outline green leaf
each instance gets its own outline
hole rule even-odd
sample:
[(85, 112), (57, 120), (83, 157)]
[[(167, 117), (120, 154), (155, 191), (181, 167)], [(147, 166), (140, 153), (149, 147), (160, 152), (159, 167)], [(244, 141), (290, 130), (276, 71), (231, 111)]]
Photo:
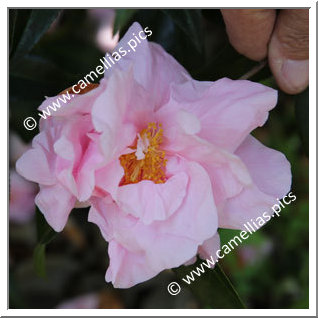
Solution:
[(257, 64), (257, 62), (252, 61), (241, 55), (237, 52), (234, 49), (229, 43), (226, 43), (216, 54), (212, 56), (208, 62), (209, 63), (202, 68), (204, 69), (198, 70), (197, 78), (214, 81), (223, 77), (227, 77), (233, 79), (237, 79), (240, 77)]
[(43, 277), (47, 276), (46, 275), (45, 257), (45, 253), (46, 245), (44, 244), (39, 244), (35, 247), (34, 252), (33, 258), (34, 266), (35, 270), (38, 276)]
[(199, 53), (203, 53), (203, 46), (204, 40), (203, 42), (202, 21), (202, 17), (201, 10), (197, 9), (181, 9), (183, 10), (175, 9), (164, 9), (163, 12), (171, 18), (174, 22), (184, 33)]
[(11, 26), (11, 32), (10, 30), (11, 39), (9, 39), (9, 43), (12, 43), (11, 50), (11, 58), (15, 60), (30, 52), (34, 46), (48, 29), (52, 23), (57, 17), (60, 11), (55, 9), (36, 9), (28, 10), (20, 9), (12, 12), (11, 16), (12, 22), (10, 20), (9, 27)]
[(189, 285), (181, 279), (189, 275), (192, 270), (196, 270), (196, 267), (200, 267), (202, 260), (198, 259), (196, 263), (190, 266), (182, 266), (174, 270), (180, 280), (182, 284), (189, 287), (201, 303), (205, 308), (224, 309), (241, 309), (246, 308), (233, 286), (229, 279), (218, 264), (212, 269), (207, 269), (204, 267), (207, 270), (200, 277), (194, 276), (196, 280)]
[(117, 31), (119, 31), (121, 30), (128, 24), (132, 17), (138, 10), (134, 9), (117, 9), (116, 12), (114, 24), (113, 35), (117, 33)]
[(28, 9), (10, 9), (9, 12), (9, 47), (10, 57), (17, 46), (24, 30), (32, 10)]
[(42, 213), (36, 207), (36, 221), (37, 235), (38, 243), (34, 249), (33, 260), (35, 272), (41, 277), (46, 277), (46, 269), (45, 262), (46, 256), (45, 252), (47, 244), (52, 241), (57, 234), (49, 225), (46, 221)]
[(36, 211), (36, 218), (37, 236), (39, 244), (48, 244), (57, 234), (50, 226), (45, 219), (42, 213), (37, 208)]
[(309, 153), (309, 89), (308, 87), (305, 91), (300, 94), (299, 93), (296, 97), (295, 106), (295, 111), (297, 120), (297, 124), (299, 129), (300, 136), (302, 141), (303, 148), (308, 157)]
[[(58, 85), (60, 86), (61, 90), (68, 85), (72, 85), (74, 82), (78, 81), (78, 77), (72, 74), (66, 72), (66, 71), (49, 60), (40, 56), (27, 54), (22, 57), (18, 60), (11, 66), (10, 64), (10, 75), (12, 75), (19, 78), (36, 82), (39, 82), (57, 86)], [(35, 74), (35, 69), (36, 71), (36, 77)]]

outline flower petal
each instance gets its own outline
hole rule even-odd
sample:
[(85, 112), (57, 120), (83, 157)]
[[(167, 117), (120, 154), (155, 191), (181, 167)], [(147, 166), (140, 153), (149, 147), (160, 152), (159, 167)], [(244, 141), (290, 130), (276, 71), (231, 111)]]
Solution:
[(116, 199), (117, 197), (117, 193), (120, 181), (124, 175), (124, 170), (120, 163), (119, 159), (115, 159), (104, 167), (96, 171), (95, 176), (95, 184), (96, 190), (103, 193), (105, 191), (111, 194), (112, 198)]
[(210, 259), (211, 257), (211, 255), (216, 262), (216, 258), (217, 259), (216, 253), (220, 248), (220, 238), (218, 233), (217, 232), (214, 236), (205, 241), (204, 242), (199, 248), (198, 251), (199, 254), (201, 259)]
[[(51, 114), (46, 116), (49, 118), (50, 116), (55, 117), (69, 117), (78, 114), (86, 114), (90, 112), (92, 105), (98, 95), (99, 96), (103, 90), (104, 91), (107, 85), (107, 81), (103, 79), (98, 87), (84, 94), (79, 95), (72, 91), (72, 88), (68, 89), (69, 95), (65, 94), (65, 99), (62, 95), (58, 95), (51, 97), (47, 97), (38, 108), (38, 110)], [(75, 88), (76, 92), (80, 90), (78, 86)], [(56, 106), (53, 105), (60, 105), (60, 107)], [(55, 107), (56, 111), (53, 111)], [(44, 120), (45, 122), (47, 119)]]
[(279, 199), (286, 195), (290, 189), (291, 185), (291, 168), (290, 164), (286, 158), (285, 155), (280, 152), (265, 146), (252, 136), (248, 136), (235, 152), (240, 157), (247, 167), (256, 186), (263, 192)]
[[(110, 161), (118, 157), (121, 151), (132, 144), (140, 127), (151, 121), (152, 102), (146, 98), (147, 94), (143, 95), (139, 90), (144, 90), (134, 82), (131, 71), (125, 74), (119, 71), (115, 71), (109, 81), (107, 89), (99, 96), (94, 104), (92, 111), (92, 118), (94, 126), (97, 132), (101, 132), (100, 141), (100, 146), (106, 159)], [(145, 98), (140, 97), (145, 96)]]
[[(191, 78), (190, 77), (187, 72), (170, 54), (166, 53), (162, 47), (155, 43), (148, 42), (146, 38), (136, 45), (136, 52), (130, 52), (122, 58), (110, 69), (105, 72), (105, 76), (110, 79), (113, 74), (114, 70), (119, 69), (126, 71), (132, 66), (134, 79), (145, 88), (149, 95), (153, 97), (156, 102), (156, 106), (159, 107), (165, 103), (169, 99), (170, 93), (170, 85), (173, 83), (181, 83)], [(135, 21), (131, 26), (116, 47), (114, 51), (118, 52), (120, 48), (129, 49), (128, 42), (134, 39), (134, 35), (140, 34), (143, 30), (139, 24)]]
[(139, 218), (146, 224), (150, 224), (154, 221), (165, 220), (177, 210), (182, 202), (186, 194), (188, 179), (187, 175), (183, 172), (181, 172), (174, 175), (162, 184), (156, 184), (152, 181), (144, 180), (136, 184), (130, 184), (119, 187), (116, 200), (120, 208), (127, 213)]
[(270, 208), (277, 202), (275, 198), (271, 196), (267, 195), (259, 190), (256, 186), (252, 185), (252, 186), (244, 188), (239, 194), (234, 197), (227, 200), (223, 207), (219, 207), (219, 227), (223, 228), (238, 229), (244, 230), (244, 224), (252, 219), (256, 220), (255, 219), (260, 216), (266, 211), (271, 216), (273, 212)]
[[(89, 221), (95, 222), (99, 226), (104, 237), (115, 246), (110, 258), (110, 268), (107, 274), (107, 281), (111, 280), (116, 287), (126, 288), (150, 278), (165, 269), (179, 266), (195, 256), (199, 245), (214, 235), (217, 229), (217, 214), (213, 199), (210, 181), (204, 169), (194, 162), (186, 162), (180, 159), (174, 158), (177, 162), (173, 165), (182, 171), (187, 171), (189, 179), (186, 195), (180, 207), (167, 219), (163, 221), (156, 221), (146, 225), (139, 219), (122, 211), (110, 197), (102, 198), (92, 198), (92, 206), (89, 213)], [(125, 262), (129, 262), (130, 270), (125, 270)], [(142, 268), (147, 268), (142, 275)]]
[(47, 221), (54, 230), (58, 232), (62, 231), (67, 221), (68, 217), (76, 202), (76, 198), (72, 194), (59, 184), (51, 186), (40, 186), (40, 191), (34, 200), (36, 204), (44, 215)]
[(268, 112), (276, 105), (277, 99), (277, 91), (263, 85), (244, 80), (232, 80), (224, 78), (212, 83), (208, 86), (206, 82), (190, 81), (183, 84), (172, 86), (172, 101), (179, 104), (178, 108), (183, 109), (197, 116), (201, 122), (201, 130), (197, 135), (211, 143), (233, 152), (238, 147), (251, 131), (265, 123), (268, 116)]
[(51, 185), (55, 183), (55, 179), (51, 172), (50, 166), (46, 155), (44, 151), (39, 148), (34, 149), (30, 149), (20, 157), (16, 163), (16, 169), (19, 174), (25, 178), (31, 181), (43, 184), (44, 185)]

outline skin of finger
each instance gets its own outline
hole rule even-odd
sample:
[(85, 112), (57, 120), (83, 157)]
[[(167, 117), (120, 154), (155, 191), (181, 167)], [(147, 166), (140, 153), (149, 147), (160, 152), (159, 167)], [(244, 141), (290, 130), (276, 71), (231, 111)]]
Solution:
[(269, 46), (269, 64), (271, 69), (280, 88), (287, 93), (291, 94), (295, 94), (300, 92), (308, 86), (309, 74), (309, 65), (308, 61), (309, 49), (309, 9), (282, 9), (279, 13)]
[(270, 9), (223, 9), (221, 10), (230, 42), (235, 49), (240, 53), (253, 60), (258, 61), (264, 59), (267, 55), (267, 48), (274, 27), (276, 16), (276, 10)]

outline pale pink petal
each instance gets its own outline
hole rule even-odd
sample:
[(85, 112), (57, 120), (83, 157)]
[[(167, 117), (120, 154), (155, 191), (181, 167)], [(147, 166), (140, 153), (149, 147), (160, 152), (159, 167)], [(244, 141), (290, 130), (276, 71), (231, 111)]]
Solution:
[[(171, 158), (175, 160), (174, 167), (180, 171), (187, 171), (189, 182), (187, 189), (187, 194), (178, 210), (167, 219), (163, 221), (156, 221), (146, 225), (139, 219), (120, 210), (110, 197), (102, 199), (93, 199), (88, 220), (94, 222), (99, 226), (104, 237), (110, 242), (115, 241), (115, 247), (110, 262), (110, 269), (107, 273), (107, 280), (111, 280), (116, 287), (126, 288), (154, 276), (164, 269), (180, 266), (186, 262), (195, 255), (199, 246), (206, 240), (214, 235), (217, 229), (217, 214), (213, 199), (209, 178), (203, 168), (194, 163)], [(149, 269), (142, 274), (141, 270), (145, 265)], [(128, 261), (130, 270), (124, 270)]]
[[(58, 95), (51, 97), (47, 97), (38, 108), (40, 114), (45, 117), (42, 113), (44, 110), (48, 117), (44, 121), (51, 117), (67, 117), (72, 116), (78, 114), (86, 114), (90, 112), (92, 105), (95, 100), (105, 89), (107, 85), (107, 80), (101, 81), (99, 86), (88, 92), (84, 94), (77, 94), (73, 92), (72, 87), (68, 90), (70, 95), (65, 94), (65, 99), (62, 95)], [(79, 91), (80, 90), (79, 85), (74, 90)], [(41, 122), (43, 121), (41, 118)], [(56, 111), (53, 110), (56, 109)]]
[(100, 152), (96, 143), (90, 142), (83, 156), (80, 164), (77, 168), (77, 172), (76, 179), (78, 190), (78, 200), (83, 201), (88, 200), (92, 193), (95, 187), (96, 182), (95, 177), (95, 172), (101, 164), (104, 158)]
[(43, 184), (44, 185), (53, 185), (55, 181), (55, 177), (52, 175), (50, 166), (46, 155), (42, 149), (38, 148), (34, 149), (30, 149), (21, 156), (16, 163), (16, 168), (17, 172), (25, 178), (31, 181)]
[(236, 153), (246, 165), (250, 172), (254, 185), (245, 188), (238, 194), (227, 201), (224, 205), (220, 207), (219, 212), (220, 227), (242, 229), (244, 229), (243, 225), (247, 222), (254, 220), (265, 212), (272, 216), (273, 213), (272, 206), (290, 190), (291, 182), (291, 176), (290, 165), (285, 156), (279, 152), (264, 146), (252, 136), (249, 136), (236, 151)]
[(69, 215), (75, 204), (76, 199), (70, 192), (60, 185), (58, 184), (51, 186), (40, 186), (40, 191), (34, 200), (36, 204), (44, 215), (47, 221), (53, 229), (57, 232), (62, 231), (67, 221)]
[(120, 182), (124, 175), (124, 170), (120, 163), (119, 159), (115, 159), (104, 167), (96, 171), (95, 176), (96, 181), (95, 183), (95, 187), (111, 194), (113, 198), (116, 198), (119, 185)]
[[(140, 221), (138, 219), (121, 211), (109, 194), (101, 198), (93, 197), (90, 199), (92, 205), (89, 211), (88, 221), (97, 224), (105, 240), (109, 242), (114, 239), (118, 240), (122, 244), (128, 246), (130, 250), (139, 251), (141, 244), (145, 244), (147, 242), (139, 242), (140, 236), (136, 236), (133, 241), (130, 237), (132, 231), (136, 231), (136, 227)], [(146, 231), (149, 227), (145, 227)]]
[(182, 139), (186, 139), (188, 135), (194, 135), (198, 133), (201, 129), (201, 124), (197, 116), (189, 112), (182, 109), (178, 109), (178, 105), (170, 101), (169, 103), (157, 110), (155, 114), (155, 121), (161, 124), (164, 132), (164, 136), (166, 141), (163, 145), (165, 148), (176, 152), (181, 145), (182, 147)]
[[(174, 234), (200, 241), (204, 241), (207, 237), (211, 237), (210, 233), (215, 234), (217, 227), (217, 215), (211, 187), (211, 183), (208, 175), (204, 169), (198, 163), (186, 161), (176, 158), (171, 158), (170, 161), (175, 160), (178, 162), (170, 164), (175, 166), (174, 167), (179, 167), (180, 171), (185, 171), (189, 178), (187, 193), (179, 209), (169, 219), (166, 225), (161, 230), (165, 232), (176, 233)], [(192, 220), (191, 225), (183, 219)], [(175, 173), (177, 173), (177, 168), (176, 169)]]
[(244, 224), (252, 219), (254, 220), (261, 215), (266, 211), (270, 215), (274, 214), (271, 208), (277, 202), (275, 198), (264, 193), (259, 190), (256, 186), (252, 185), (252, 186), (244, 188), (239, 194), (234, 197), (227, 200), (223, 207), (219, 207), (219, 227), (223, 228), (238, 229), (244, 230)]
[(35, 136), (32, 142), (32, 149), (28, 150), (16, 163), (16, 169), (18, 173), (27, 179), (44, 185), (51, 185), (55, 184), (56, 180), (56, 176), (54, 174), (54, 170), (56, 162), (56, 157), (53, 146), (55, 138), (61, 133), (62, 127), (60, 122), (54, 125), (54, 121), (48, 119), (44, 125), (46, 129)]
[[(118, 52), (121, 47), (130, 51), (113, 66), (105, 72), (105, 77), (112, 78), (114, 70), (119, 69), (124, 71), (128, 71), (130, 67), (133, 67), (133, 75), (135, 80), (146, 89), (150, 96), (152, 96), (156, 102), (156, 107), (160, 107), (162, 105), (169, 99), (170, 93), (170, 85), (173, 83), (182, 83), (191, 78), (190, 77), (187, 72), (170, 54), (166, 53), (162, 47), (155, 43), (149, 43), (146, 39), (139, 42), (135, 52), (128, 46), (129, 40), (134, 39), (134, 35), (138, 35), (143, 30), (139, 24), (135, 21), (131, 26), (116, 47), (114, 51)], [(147, 39), (151, 40), (151, 36)]]
[(214, 236), (207, 240), (199, 247), (198, 252), (199, 254), (201, 259), (211, 259), (211, 255), (212, 256), (215, 262), (217, 258), (216, 253), (220, 248), (220, 238), (218, 233), (217, 232)]
[[(246, 167), (240, 158), (234, 154), (218, 146), (216, 146), (197, 136), (198, 135), (187, 134), (180, 132), (179, 127), (172, 127), (173, 123), (168, 120), (163, 125), (164, 134), (165, 138), (162, 146), (167, 152), (176, 153), (189, 160), (198, 162), (202, 164), (213, 164), (217, 166), (225, 165), (229, 167), (238, 180), (244, 184), (251, 184), (251, 179)], [(170, 112), (166, 115), (173, 116)], [(168, 134), (164, 133), (168, 130)]]
[(242, 190), (243, 186), (251, 183), (251, 179), (248, 171), (246, 167), (239, 157), (198, 137), (195, 134), (200, 131), (200, 125), (196, 116), (183, 110), (177, 110), (171, 104), (165, 105), (156, 112), (156, 118), (159, 123), (163, 123), (162, 125), (164, 132), (164, 138), (163, 148), (168, 151), (177, 153), (191, 160), (197, 161), (203, 166), (210, 176), (215, 202), (218, 205), (228, 198), (237, 194)]
[(229, 198), (233, 197), (241, 192), (244, 187), (250, 183), (245, 183), (241, 181), (233, 171), (230, 165), (222, 164), (224, 165), (219, 165), (212, 163), (208, 162), (202, 165), (205, 169), (210, 177), (212, 186), (213, 193), (216, 205), (218, 206), (223, 203)]
[(146, 224), (149, 224), (154, 221), (165, 220), (177, 210), (182, 202), (186, 193), (188, 178), (183, 171), (172, 176), (164, 184), (156, 184), (152, 181), (144, 180), (136, 184), (130, 184), (119, 187), (117, 194), (116, 200), (120, 208), (127, 213), (139, 218), (141, 220)]
[(193, 256), (195, 257), (190, 258), (188, 261), (183, 264), (185, 266), (189, 266), (194, 264), (197, 260), (197, 256)]
[[(136, 95), (132, 78), (132, 73), (124, 74), (118, 71), (113, 73), (113, 75), (109, 81), (107, 90), (104, 91), (97, 99), (93, 107), (92, 114), (92, 118), (94, 126), (97, 131), (102, 133), (100, 139), (100, 146), (106, 159), (110, 161), (116, 157), (122, 150), (131, 145), (136, 137), (137, 131), (135, 125), (131, 121), (124, 123), (125, 115), (128, 105), (134, 106), (134, 98)], [(137, 108), (138, 104), (135, 105)]]
[[(206, 82), (195, 82), (195, 86), (188, 82), (182, 85), (174, 85), (170, 102), (179, 104), (178, 108), (183, 109), (197, 116), (201, 122), (201, 129), (198, 136), (214, 144), (230, 151), (234, 151), (248, 135), (251, 131), (265, 123), (267, 119), (269, 111), (276, 105), (277, 99), (277, 91), (263, 85), (243, 80), (238, 80), (234, 81), (227, 78), (224, 78), (212, 83), (211, 82), (209, 88)], [(199, 85), (203, 88), (198, 89)]]
[(194, 135), (187, 135), (176, 133), (172, 138), (171, 134), (164, 144), (164, 149), (168, 151), (173, 151), (186, 158), (189, 160), (195, 161), (202, 165), (210, 177), (215, 203), (217, 205), (221, 204), (225, 200), (238, 194), (244, 187), (252, 184), (252, 180), (248, 170), (244, 163), (238, 156), (211, 144)]
[(248, 136), (235, 152), (242, 160), (248, 168), (254, 182), (261, 191), (267, 194), (279, 199), (286, 195), (290, 189), (291, 185), (291, 166), (284, 154), (261, 144), (258, 140), (251, 136)]
[(91, 195), (95, 185), (95, 180), (94, 175), (95, 171), (104, 160), (98, 146), (94, 140), (92, 140), (93, 134), (91, 132), (93, 129), (90, 116), (86, 115), (75, 115), (65, 123), (62, 132), (61, 136), (54, 144), (54, 152), (58, 155), (55, 167), (57, 178), (73, 195), (77, 197), (79, 201), (83, 201), (88, 200)]
[[(107, 270), (105, 278), (106, 282), (112, 282), (115, 288), (128, 288), (133, 286), (139, 283), (149, 279), (156, 275), (151, 267), (147, 264), (144, 253), (132, 253), (128, 250), (113, 240), (109, 244), (108, 248), (108, 252), (110, 260), (109, 266)], [(127, 271), (127, 267), (129, 267), (129, 271)]]
[[(130, 240), (130, 246), (134, 245), (133, 249), (126, 244), (121, 244), (119, 240), (110, 240), (109, 249), (110, 264), (106, 274), (106, 281), (111, 281), (116, 288), (128, 288), (136, 284), (140, 283), (153, 277), (165, 269), (179, 266), (195, 254), (197, 249), (197, 243), (187, 238), (171, 235), (160, 235), (156, 234), (155, 229), (148, 226), (144, 226), (140, 222), (131, 228), (126, 225), (128, 225), (125, 221), (125, 227), (120, 229), (126, 241)], [(134, 236), (139, 236), (138, 241), (133, 244)], [(131, 269), (127, 272), (127, 266)], [(116, 213), (121, 213), (119, 209)]]
[(61, 135), (65, 121), (61, 120), (57, 120), (53, 118), (49, 118), (45, 120), (40, 120), (40, 133), (33, 138), (32, 143), (32, 147), (35, 148), (42, 148), (52, 155), (54, 152), (54, 143)]

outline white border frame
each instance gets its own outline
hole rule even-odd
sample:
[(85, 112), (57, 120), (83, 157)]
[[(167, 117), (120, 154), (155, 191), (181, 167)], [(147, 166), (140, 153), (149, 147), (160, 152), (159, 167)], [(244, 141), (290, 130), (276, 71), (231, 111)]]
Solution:
[[(309, 164), (310, 173), (309, 178), (309, 240), (310, 244), (309, 249), (309, 309), (268, 309), (264, 310), (252, 309), (177, 309), (173, 310), (169, 309), (55, 309), (7, 309), (8, 289), (8, 262), (2, 257), (0, 274), (2, 279), (0, 306), (0, 314), (8, 316), (122, 316), (158, 316), (162, 315), (189, 316), (224, 316), (228, 315), (233, 316), (316, 316), (316, 199), (316, 73), (316, 1), (294, 1), (270, 0), (259, 2), (252, 1), (242, 0), (238, 2), (223, 0), (210, 1), (204, 0), (188, 1), (176, 1), (172, 4), (171, 0), (163, 0), (155, 2), (137, 1), (132, 2), (124, 1), (120, 2), (113, 0), (104, 1), (98, 0), (89, 0), (89, 7), (110, 7), (118, 8), (141, 7), (176, 7), (193, 7), (193, 3), (200, 8), (214, 8), (237, 7), (238, 3), (242, 7), (261, 7), (262, 4), (273, 8), (310, 7), (310, 18), (309, 22), (310, 28), (310, 88), (309, 93), (310, 109), (309, 124), (310, 138), (309, 143), (310, 147)], [(8, 16), (7, 12), (8, 7), (24, 7), (27, 3), (29, 7), (39, 7), (74, 8), (78, 5), (85, 4), (72, 0), (56, 0), (48, 5), (47, 2), (36, 0), (25, 2), (20, 0), (5, 1), (5, 7), (1, 7), (1, 34), (2, 44), (7, 37)], [(2, 211), (1, 234), (1, 249), (2, 255), (8, 255), (8, 229), (7, 214)], [(1, 135), (2, 145), (8, 141), (8, 108), (1, 117)], [(6, 86), (3, 80), (1, 86), (3, 103), (2, 110), (8, 103), (8, 74), (6, 74)], [(1, 196), (1, 202), (8, 202), (7, 178), (2, 177)], [(7, 48), (2, 47), (1, 54), (2, 70), (8, 69), (8, 64)], [(8, 165), (6, 161), (8, 155), (1, 158), (3, 172), (0, 176), (8, 176)]]

